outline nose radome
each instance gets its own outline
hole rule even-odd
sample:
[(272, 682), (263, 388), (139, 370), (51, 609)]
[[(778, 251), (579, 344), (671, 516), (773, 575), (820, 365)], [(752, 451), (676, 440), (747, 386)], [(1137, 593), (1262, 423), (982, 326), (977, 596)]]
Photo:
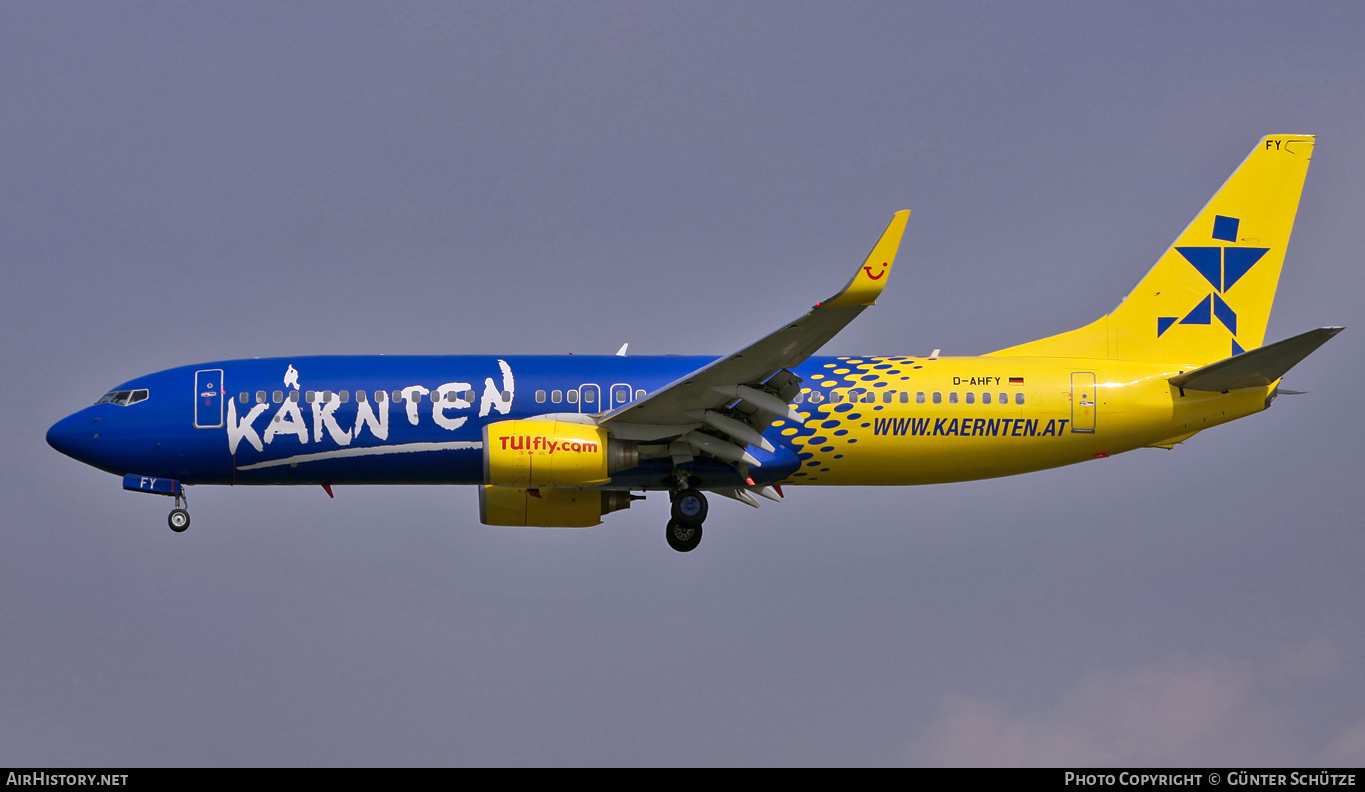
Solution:
[(94, 430), (92, 420), (80, 413), (76, 413), (61, 420), (52, 426), (46, 434), (46, 440), (51, 447), (67, 456), (83, 461), (80, 451), (93, 435)]

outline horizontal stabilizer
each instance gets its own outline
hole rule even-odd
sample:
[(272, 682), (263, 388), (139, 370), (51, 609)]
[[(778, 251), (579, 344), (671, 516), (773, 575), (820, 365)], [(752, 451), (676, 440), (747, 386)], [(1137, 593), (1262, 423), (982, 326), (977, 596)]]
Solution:
[(1241, 388), (1265, 387), (1279, 379), (1294, 366), (1343, 329), (1342, 327), (1324, 327), (1237, 355), (1170, 378), (1172, 384), (1183, 389), (1200, 391), (1223, 392)]

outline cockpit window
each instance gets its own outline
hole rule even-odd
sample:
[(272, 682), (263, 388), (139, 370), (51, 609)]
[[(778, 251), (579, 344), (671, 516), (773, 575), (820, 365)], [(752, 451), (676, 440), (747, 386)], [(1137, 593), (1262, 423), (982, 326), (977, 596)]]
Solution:
[(119, 406), (126, 406), (146, 400), (149, 396), (149, 392), (146, 388), (136, 390), (114, 391), (107, 393), (96, 402), (96, 404), (103, 404), (107, 403)]

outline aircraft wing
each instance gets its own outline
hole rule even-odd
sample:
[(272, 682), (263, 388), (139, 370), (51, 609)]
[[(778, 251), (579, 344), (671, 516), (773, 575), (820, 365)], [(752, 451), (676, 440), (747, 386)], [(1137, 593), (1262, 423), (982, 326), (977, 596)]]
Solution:
[[(910, 213), (907, 209), (896, 213), (881, 237), (848, 284), (834, 296), (815, 305), (808, 313), (740, 350), (704, 366), (637, 401), (602, 415), (598, 422), (623, 440), (660, 441), (677, 438), (692, 449), (734, 462), (758, 466), (758, 462), (743, 449), (750, 444), (771, 451), (773, 447), (759, 435), (776, 416), (801, 421), (788, 404), (799, 391), (800, 379), (785, 369), (800, 365), (875, 301), (887, 281)], [(686, 449), (679, 448), (675, 456), (686, 456)]]

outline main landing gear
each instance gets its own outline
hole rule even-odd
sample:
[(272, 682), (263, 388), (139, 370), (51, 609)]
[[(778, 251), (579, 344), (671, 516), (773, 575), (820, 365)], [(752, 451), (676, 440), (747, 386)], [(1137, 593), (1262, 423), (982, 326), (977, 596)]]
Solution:
[(183, 493), (175, 496), (175, 506), (168, 515), (168, 524), (171, 529), (178, 533), (186, 531), (190, 524), (190, 516), (187, 510), (187, 499)]
[(671, 518), (666, 529), (666, 539), (671, 548), (679, 552), (689, 552), (699, 545), (703, 532), (702, 524), (707, 516), (708, 508), (706, 497), (701, 491), (689, 487), (672, 493)]

